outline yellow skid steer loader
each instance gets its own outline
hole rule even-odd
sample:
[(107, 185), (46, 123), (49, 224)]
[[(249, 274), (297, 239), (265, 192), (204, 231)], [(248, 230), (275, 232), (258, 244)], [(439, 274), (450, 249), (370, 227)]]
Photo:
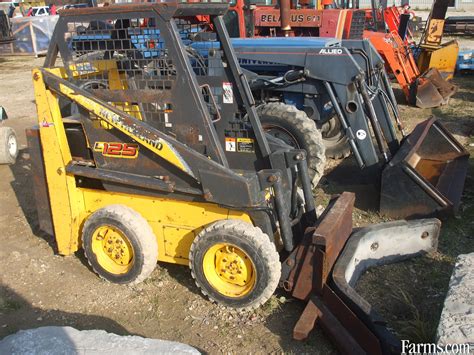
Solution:
[[(380, 322), (380, 318), (352, 288), (358, 277), (368, 267), (390, 262), (436, 249), (440, 223), (437, 219), (392, 222), (362, 229), (352, 236), (352, 210), (355, 195), (346, 193), (334, 198), (322, 216), (317, 220), (308, 171), (305, 151), (294, 149), (263, 132), (251, 92), (230, 44), (223, 20), (228, 4), (214, 3), (177, 4), (172, 1), (63, 11), (58, 21), (44, 67), (33, 71), (39, 125), (27, 131), (33, 171), (40, 228), (55, 236), (59, 254), (69, 255), (82, 248), (93, 270), (104, 279), (120, 284), (140, 282), (150, 275), (158, 261), (188, 265), (198, 286), (211, 300), (232, 308), (251, 309), (263, 304), (280, 285), (295, 297), (310, 302), (294, 330), (295, 339), (307, 338), (317, 319), (335, 340), (341, 351), (377, 354), (400, 351), (400, 341)], [(191, 48), (192, 41), (210, 41), (206, 58)], [(210, 24), (197, 20), (201, 14), (211, 19)]]

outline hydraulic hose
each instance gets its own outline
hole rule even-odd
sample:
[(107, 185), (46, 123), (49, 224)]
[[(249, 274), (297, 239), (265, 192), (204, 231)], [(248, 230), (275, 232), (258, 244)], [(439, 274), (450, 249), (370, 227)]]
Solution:
[(387, 150), (384, 144), (384, 140), (382, 130), (376, 116), (375, 110), (373, 106), (368, 92), (366, 86), (365, 80), (362, 75), (359, 75), (357, 79), (359, 86), (360, 91), (367, 109), (368, 109), (368, 114), (374, 133), (377, 143), (385, 161), (385, 162), (389, 163), (389, 158)]

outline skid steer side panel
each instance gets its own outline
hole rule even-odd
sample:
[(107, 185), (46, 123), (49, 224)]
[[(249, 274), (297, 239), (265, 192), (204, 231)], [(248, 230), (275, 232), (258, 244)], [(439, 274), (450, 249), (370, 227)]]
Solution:
[(467, 172), (469, 153), (456, 140), (434, 117), (417, 125), (413, 132), (403, 143), (400, 149), (382, 173), (382, 184), (380, 206), (380, 213), (395, 218), (413, 218), (432, 215), (441, 212), (445, 214), (455, 213), (459, 205)]
[(84, 212), (82, 194), (77, 190), (74, 176), (66, 174), (66, 166), (72, 159), (59, 107), (57, 98), (51, 91), (47, 90), (41, 72), (35, 68), (33, 72), (33, 79), (37, 109), (41, 147), (41, 153), (43, 158), (44, 168), (48, 189), (48, 196), (51, 207), (53, 227), (59, 253), (63, 255), (70, 255), (79, 249), (79, 236), (81, 216)]
[(210, 203), (182, 201), (176, 199), (137, 195), (90, 189), (80, 189), (84, 196), (85, 211), (88, 215), (101, 208), (114, 204), (119, 204), (127, 206), (137, 212), (147, 220), (157, 240), (158, 248), (158, 261), (185, 265), (189, 265), (189, 250), (194, 239), (201, 230), (208, 225), (218, 220), (233, 219), (241, 220), (253, 225), (252, 220), (246, 212), (233, 210)]
[[(383, 223), (366, 227), (351, 235), (345, 247), (335, 265), (332, 275), (334, 291), (340, 299), (350, 311), (349, 315), (355, 314), (378, 339), (383, 354), (395, 354), (401, 352), (401, 344), (395, 335), (391, 333), (383, 319), (362, 296), (355, 291), (355, 285), (360, 276), (369, 268), (397, 262), (425, 253), (436, 251), (441, 223), (438, 219), (424, 219), (413, 221), (398, 221)], [(349, 329), (353, 335), (357, 335), (357, 329)], [(369, 343), (363, 342), (361, 346), (367, 349)], [(355, 338), (361, 342), (363, 338)]]

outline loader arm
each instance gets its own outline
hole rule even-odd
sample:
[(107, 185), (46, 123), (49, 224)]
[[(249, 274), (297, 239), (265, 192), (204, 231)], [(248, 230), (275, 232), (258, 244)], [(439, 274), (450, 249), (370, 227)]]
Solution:
[[(392, 90), (384, 78), (384, 72), (381, 59), (367, 41), (343, 41), (344, 46), (321, 39), (293, 40), (283, 40), (257, 39), (253, 40), (232, 40), (236, 53), (242, 66), (257, 75), (248, 75), (256, 96), (262, 89), (285, 95), (293, 93), (321, 99), (322, 95), (328, 97), (340, 121), (360, 168), (378, 166), (380, 153), (385, 161), (398, 150), (399, 143), (391, 118), (392, 113), (399, 122)], [(301, 71), (301, 78), (293, 83), (283, 81), (272, 86), (271, 81), (282, 77), (284, 72)], [(373, 143), (369, 136), (370, 128), (376, 132), (377, 148)], [(336, 70), (343, 67), (344, 71)], [(321, 102), (314, 105), (320, 106)]]
[(416, 62), (412, 51), (406, 43), (404, 42), (396, 31), (385, 33), (368, 31), (364, 31), (364, 37), (370, 40), (384, 60), (387, 72), (392, 73), (400, 85), (409, 104), (424, 108), (436, 107), (447, 104), (450, 97), (456, 93), (457, 87), (444, 79), (436, 68), (432, 68), (424, 67), (424, 73), (421, 72)]

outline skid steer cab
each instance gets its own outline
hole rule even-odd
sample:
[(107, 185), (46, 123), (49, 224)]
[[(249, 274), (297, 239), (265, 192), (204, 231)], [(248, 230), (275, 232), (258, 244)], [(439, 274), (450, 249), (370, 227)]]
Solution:
[[(59, 254), (69, 255), (82, 248), (93, 270), (104, 279), (121, 284), (141, 282), (150, 275), (158, 261), (188, 265), (199, 289), (213, 301), (237, 309), (253, 309), (264, 303), (280, 284), (296, 298), (310, 302), (295, 330), (295, 338), (306, 338), (318, 318), (334, 338), (342, 351), (349, 345), (354, 351), (376, 353), (398, 351), (400, 343), (374, 316), (367, 304), (352, 288), (360, 273), (368, 267), (435, 249), (440, 223), (435, 219), (385, 224), (361, 230), (352, 238), (352, 210), (355, 195), (346, 192), (332, 201), (320, 219), (316, 218), (305, 151), (292, 148), (280, 140), (266, 135), (262, 129), (249, 86), (232, 49), (222, 18), (228, 4), (212, 3), (164, 3), (121, 5), (90, 9), (64, 10), (59, 18), (43, 68), (33, 70), (33, 77), (39, 125), (27, 131), (31, 155), (40, 228), (55, 236)], [(192, 42), (206, 40), (210, 43), (205, 56), (193, 48)], [(199, 15), (209, 16), (210, 22), (198, 23)], [(332, 272), (337, 268), (340, 273), (336, 283)]]

